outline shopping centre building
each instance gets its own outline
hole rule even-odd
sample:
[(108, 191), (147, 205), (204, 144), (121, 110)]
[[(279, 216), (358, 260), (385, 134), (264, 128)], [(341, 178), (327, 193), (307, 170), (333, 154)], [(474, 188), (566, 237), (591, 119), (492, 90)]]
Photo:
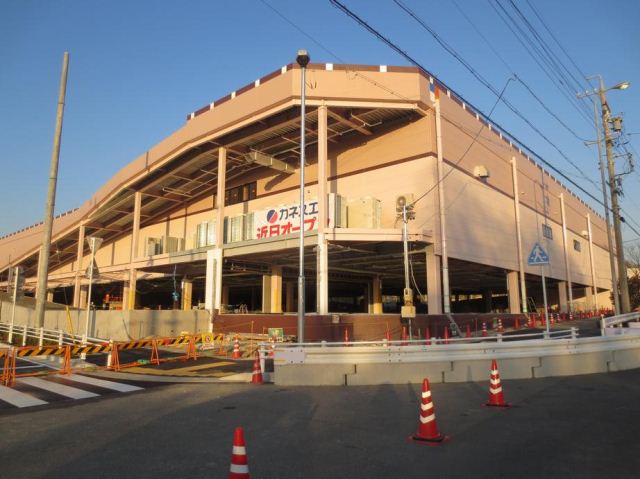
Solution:
[[(402, 224), (397, 207), (402, 198), (413, 207), (414, 218), (408, 221), (410, 279), (418, 313), (467, 312), (519, 312), (542, 307), (541, 266), (528, 266), (528, 257), (537, 242), (549, 254), (550, 264), (544, 268), (550, 304), (562, 311), (610, 307), (611, 278), (605, 221), (570, 189), (557, 180), (519, 144), (433, 78), (413, 67), (310, 64), (306, 72), (304, 246), (307, 313), (398, 313), (405, 283)], [(87, 238), (100, 236), (102, 243), (94, 258), (98, 271), (90, 300), (100, 309), (204, 309), (213, 312), (292, 313), (296, 311), (299, 257), (301, 69), (292, 63), (188, 115), (181, 128), (128, 164), (79, 208), (55, 218), (48, 277), (48, 300), (86, 308), (90, 254)], [(24, 267), (27, 290), (34, 292), (43, 225), (36, 225), (0, 238), (0, 280), (5, 280), (12, 265)]]

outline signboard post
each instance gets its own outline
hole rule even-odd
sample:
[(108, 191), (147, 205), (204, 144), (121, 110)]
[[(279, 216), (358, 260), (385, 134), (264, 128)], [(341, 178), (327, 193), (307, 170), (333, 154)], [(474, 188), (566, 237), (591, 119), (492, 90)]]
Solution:
[(549, 320), (547, 299), (546, 282), (544, 272), (544, 266), (550, 264), (549, 256), (539, 243), (537, 241), (530, 252), (528, 259), (528, 265), (533, 266), (540, 266), (540, 271), (542, 280), (543, 292), (544, 307), (546, 330), (546, 338), (549, 338)]

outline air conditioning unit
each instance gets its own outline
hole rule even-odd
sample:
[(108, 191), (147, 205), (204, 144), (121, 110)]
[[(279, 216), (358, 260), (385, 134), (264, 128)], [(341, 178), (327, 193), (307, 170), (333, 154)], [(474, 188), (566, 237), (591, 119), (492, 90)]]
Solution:
[(145, 256), (153, 256), (159, 254), (161, 254), (162, 250), (162, 239), (153, 237), (145, 237)]
[(184, 249), (184, 239), (175, 237), (163, 236), (161, 239), (161, 253), (173, 253), (181, 251)]
[(347, 202), (344, 196), (334, 193), (328, 193), (328, 210), (329, 228), (347, 228)]
[(239, 216), (227, 217), (225, 218), (224, 233), (225, 243), (229, 243), (238, 242), (243, 240), (244, 228), (244, 215), (237, 215)]
[(367, 228), (376, 229), (380, 228), (381, 220), (381, 201), (372, 197), (365, 197), (363, 198), (349, 200), (347, 203), (347, 223), (349, 228)]
[(254, 220), (254, 212), (248, 213), (244, 215), (243, 238), (245, 241), (255, 239)]

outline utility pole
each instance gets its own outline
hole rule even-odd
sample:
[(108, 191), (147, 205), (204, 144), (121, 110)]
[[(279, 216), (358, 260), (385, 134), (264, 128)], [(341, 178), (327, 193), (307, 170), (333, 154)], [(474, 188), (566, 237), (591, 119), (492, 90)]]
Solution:
[(44, 234), (42, 244), (40, 251), (38, 267), (38, 282), (36, 294), (36, 306), (35, 310), (36, 324), (39, 328), (44, 326), (45, 301), (47, 294), (47, 283), (53, 221), (53, 214), (54, 210), (61, 136), (64, 112), (69, 54), (65, 51), (63, 59), (63, 64), (60, 83), (53, 148), (51, 161), (44, 220)]
[(627, 270), (624, 255), (624, 248), (621, 230), (620, 209), (618, 197), (619, 193), (616, 180), (615, 169), (613, 155), (613, 138), (611, 137), (609, 125), (610, 119), (610, 113), (606, 98), (606, 91), (602, 77), (600, 77), (599, 93), (602, 111), (602, 118), (608, 167), (609, 183), (611, 201), (618, 267), (618, 283), (620, 295), (620, 310), (619, 314), (624, 314), (630, 312), (630, 303), (627, 276)]

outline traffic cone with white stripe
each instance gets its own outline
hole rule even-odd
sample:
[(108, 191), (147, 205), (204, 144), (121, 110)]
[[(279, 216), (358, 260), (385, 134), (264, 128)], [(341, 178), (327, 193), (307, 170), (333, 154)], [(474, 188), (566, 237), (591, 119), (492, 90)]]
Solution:
[(253, 366), (252, 378), (251, 383), (254, 384), (263, 384), (263, 377), (261, 368), (260, 363), (260, 355), (259, 351), (256, 351), (255, 356), (255, 360)]
[(486, 337), (488, 336), (487, 327), (486, 321), (483, 321), (482, 324), (482, 334), (481, 332), (482, 337)]
[(229, 479), (248, 479), (250, 478), (246, 451), (243, 430), (240, 426), (235, 429), (234, 435), (231, 460), (230, 468)]
[(438, 445), (445, 441), (447, 438), (439, 432), (437, 425), (428, 379), (426, 377), (423, 381), (421, 400), (421, 408), (419, 420), (418, 431), (413, 435), (409, 437), (409, 440), (418, 442), (422, 442), (433, 445)]
[(497, 363), (495, 359), (491, 362), (490, 380), (489, 397), (489, 401), (484, 405), (494, 407), (509, 407), (512, 405), (506, 402), (505, 402), (499, 373)]
[(232, 359), (240, 359), (241, 357), (239, 342), (237, 335), (234, 339), (232, 357)]

